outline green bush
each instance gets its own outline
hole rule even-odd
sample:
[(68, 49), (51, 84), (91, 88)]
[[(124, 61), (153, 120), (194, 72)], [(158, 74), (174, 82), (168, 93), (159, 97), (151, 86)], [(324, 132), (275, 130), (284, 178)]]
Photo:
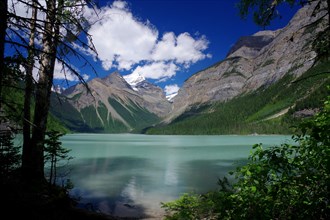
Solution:
[(11, 177), (14, 171), (18, 169), (20, 165), (21, 157), (20, 151), (20, 147), (14, 145), (14, 137), (12, 133), (8, 131), (8, 132), (4, 131), (0, 131), (0, 184), (3, 184), (8, 181)]
[[(329, 191), (330, 181), (330, 96), (329, 96), (322, 109), (316, 116), (303, 122), (297, 127), (296, 134), (292, 137), (295, 141), (295, 145), (285, 144), (264, 149), (261, 144), (255, 144), (254, 150), (251, 154), (246, 165), (239, 167), (231, 173), (236, 178), (232, 185), (227, 186), (221, 180), (220, 190), (209, 193), (205, 195), (185, 195), (174, 202), (166, 203), (162, 205), (168, 213), (167, 219), (287, 219), (330, 219)], [(208, 209), (200, 208), (201, 207), (209, 207)]]

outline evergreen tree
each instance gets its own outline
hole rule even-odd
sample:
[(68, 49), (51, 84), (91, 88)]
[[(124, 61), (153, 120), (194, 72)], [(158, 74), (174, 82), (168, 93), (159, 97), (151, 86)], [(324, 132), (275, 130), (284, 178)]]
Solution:
[(2, 130), (0, 132), (0, 181), (2, 184), (8, 182), (6, 181), (10, 179), (12, 173), (20, 166), (21, 155), (20, 154), (20, 148), (19, 146), (15, 146), (13, 142), (14, 138), (11, 132), (12, 131)]
[(62, 142), (58, 140), (65, 134), (53, 130), (53, 131), (46, 132), (48, 137), (45, 141), (45, 150), (44, 148), (45, 154), (45, 161), (49, 163), (50, 170), (49, 173), (49, 183), (53, 185), (55, 185), (57, 180), (58, 175), (57, 170), (60, 162), (64, 160), (67, 161), (73, 158), (67, 154), (71, 151), (68, 149), (66, 149), (62, 147)]

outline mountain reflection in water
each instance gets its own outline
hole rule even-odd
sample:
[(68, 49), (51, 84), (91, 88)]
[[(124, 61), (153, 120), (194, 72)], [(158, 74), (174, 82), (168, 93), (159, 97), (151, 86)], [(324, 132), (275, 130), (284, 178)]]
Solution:
[(69, 153), (75, 158), (70, 162), (71, 173), (65, 178), (70, 178), (74, 185), (70, 194), (80, 199), (80, 206), (121, 217), (137, 217), (144, 218), (152, 216), (156, 218), (162, 215), (161, 203), (173, 200), (179, 197), (182, 193), (189, 192), (203, 193), (217, 188), (217, 181), (240, 164), (244, 164), (254, 144), (263, 143), (265, 147), (291, 141), (289, 136), (274, 135), (270, 136), (239, 136), (235, 135), (223, 136), (156, 136), (129, 134), (72, 134), (62, 137), (63, 147), (73, 150)]

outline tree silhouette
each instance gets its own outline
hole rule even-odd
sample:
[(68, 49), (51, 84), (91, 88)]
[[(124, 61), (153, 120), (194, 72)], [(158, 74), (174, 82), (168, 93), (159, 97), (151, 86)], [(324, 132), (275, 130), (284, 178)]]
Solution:
[(45, 150), (44, 148), (45, 154), (45, 161), (50, 163), (49, 182), (50, 184), (55, 185), (57, 180), (58, 175), (57, 174), (57, 169), (60, 161), (73, 159), (67, 154), (71, 151), (68, 149), (66, 149), (62, 147), (62, 142), (58, 140), (65, 134), (54, 130), (47, 132), (47, 134), (48, 138), (46, 138), (45, 143)]
[[(84, 66), (88, 65), (96, 72), (84, 55), (76, 49), (76, 44), (98, 55), (92, 43), (91, 37), (88, 33), (89, 23), (83, 16), (83, 7), (94, 7), (92, 0), (47, 0), (43, 6), (44, 1), (36, 0), (9, 0), (8, 6), (6, 1), (2, 1), (0, 6), (1, 14), (5, 19), (1, 17), (0, 38), (4, 32), (4, 37), (0, 39), (0, 49), (4, 48), (5, 43), (10, 46), (11, 50), (19, 59), (9, 59), (14, 65), (27, 67), (25, 73), (15, 80), (9, 83), (4, 84), (4, 60), (0, 59), (1, 74), (0, 81), (0, 110), (3, 105), (9, 104), (3, 102), (1, 92), (3, 86), (10, 87), (16, 87), (15, 83), (20, 80), (24, 80), (25, 99), (23, 119), (23, 129), (24, 137), (22, 161), (22, 173), (28, 183), (31, 180), (39, 182), (44, 182), (44, 144), (47, 127), (47, 123), (50, 101), (51, 90), (53, 85), (54, 69), (56, 61), (61, 64), (65, 76), (68, 70), (73, 74), (87, 87), (86, 83), (81, 75), (71, 64), (72, 57), (78, 58)], [(19, 14), (16, 9), (19, 5), (23, 5), (27, 11), (32, 11), (32, 16), (26, 16)], [(30, 75), (33, 68), (38, 69), (38, 78), (35, 82)], [(88, 38), (88, 43), (80, 38), (81, 34)], [(44, 19), (37, 16), (37, 12), (45, 17)], [(32, 106), (31, 98), (34, 96), (34, 106)], [(35, 114), (31, 116), (30, 107)]]

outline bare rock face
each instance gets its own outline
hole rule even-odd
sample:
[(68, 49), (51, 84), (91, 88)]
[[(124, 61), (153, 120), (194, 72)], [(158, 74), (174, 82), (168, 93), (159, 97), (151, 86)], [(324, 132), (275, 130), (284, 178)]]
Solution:
[(115, 72), (104, 78), (96, 78), (88, 82), (89, 94), (84, 85), (78, 84), (64, 91), (63, 94), (69, 98), (69, 102), (79, 111), (83, 119), (88, 125), (102, 128), (106, 127), (110, 130), (124, 125), (130, 132), (138, 124), (144, 123), (147, 125), (154, 122), (147, 121), (151, 117), (163, 118), (165, 123), (171, 121), (190, 108), (218, 101), (223, 102), (245, 93), (254, 91), (261, 87), (273, 84), (287, 74), (297, 77), (307, 71), (315, 61), (316, 54), (312, 49), (311, 45), (317, 34), (326, 28), (326, 24), (321, 23), (313, 24), (323, 14), (319, 13), (317, 17), (312, 15), (316, 4), (310, 4), (300, 9), (285, 28), (274, 31), (260, 31), (251, 36), (241, 37), (228, 53), (226, 59), (210, 67), (195, 74), (185, 81), (183, 86), (175, 97), (169, 102), (161, 88), (152, 84), (136, 73), (122, 77), (119, 73)]
[(231, 57), (213, 66), (194, 75), (187, 80), (179, 91), (177, 96), (173, 98), (172, 112), (166, 120), (170, 121), (194, 105), (204, 104), (210, 101), (226, 101), (240, 94), (247, 79), (252, 76), (251, 72), (253, 67), (250, 60), (242, 57)]
[(145, 107), (147, 109), (161, 117), (163, 117), (166, 115), (168, 115), (171, 109), (171, 104), (167, 99), (165, 95), (163, 90), (159, 87), (145, 80), (136, 84), (136, 91), (140, 96), (143, 100), (141, 105)]
[(320, 112), (320, 109), (304, 109), (293, 113), (293, 117), (298, 118), (304, 118), (311, 117), (313, 116), (319, 112)]
[[(140, 110), (145, 111), (149, 114), (154, 114), (161, 118), (169, 113), (171, 104), (166, 98), (162, 89), (146, 81), (138, 83), (133, 89), (129, 83), (117, 72), (115, 72), (104, 78), (95, 78), (87, 83), (89, 90), (82, 84), (78, 84), (64, 91), (63, 95), (67, 96), (70, 103), (81, 113), (88, 108), (94, 111), (99, 121), (104, 125), (108, 124), (112, 120), (116, 120), (127, 127), (130, 130), (135, 129), (131, 125), (128, 120), (134, 118), (135, 111)], [(104, 111), (106, 111), (106, 117), (104, 117)], [(128, 112), (124, 116), (123, 112)], [(100, 108), (102, 108), (102, 113), (100, 109)]]
[(240, 38), (230, 50), (227, 55), (227, 57), (234, 57), (238, 56), (248, 58), (252, 58), (258, 55), (258, 52), (264, 47), (270, 43), (274, 39), (276, 35), (276, 31), (261, 31), (251, 36), (244, 36)]
[(297, 77), (309, 69), (315, 61), (316, 53), (311, 49), (311, 44), (317, 33), (324, 29), (326, 25), (321, 23), (316, 25), (306, 26), (316, 20), (320, 15), (316, 17), (312, 15), (315, 4), (311, 4), (304, 7), (299, 10), (286, 27), (276, 31), (262, 31), (248, 37), (242, 37), (238, 41), (231, 49), (228, 54), (226, 59), (206, 69), (195, 74), (188, 79), (173, 100), (172, 112), (168, 116), (165, 121), (169, 122), (193, 106), (204, 104), (216, 101), (225, 101), (247, 92), (253, 91), (263, 86), (267, 86), (282, 78), (285, 74), (290, 74)]

